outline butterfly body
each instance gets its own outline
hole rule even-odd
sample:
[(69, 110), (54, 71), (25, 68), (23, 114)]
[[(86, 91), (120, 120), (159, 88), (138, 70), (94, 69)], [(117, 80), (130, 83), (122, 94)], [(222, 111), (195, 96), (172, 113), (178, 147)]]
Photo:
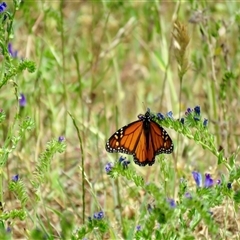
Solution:
[(155, 161), (155, 156), (159, 154), (164, 153), (168, 154), (172, 153), (174, 147), (171, 139), (165, 130), (157, 123), (153, 119), (153, 117), (148, 110), (145, 115), (141, 114), (138, 116), (139, 120), (133, 122), (121, 128), (112, 135), (109, 139), (106, 144), (106, 150), (109, 152), (118, 152), (133, 155), (135, 163), (141, 166), (149, 165), (150, 167)]

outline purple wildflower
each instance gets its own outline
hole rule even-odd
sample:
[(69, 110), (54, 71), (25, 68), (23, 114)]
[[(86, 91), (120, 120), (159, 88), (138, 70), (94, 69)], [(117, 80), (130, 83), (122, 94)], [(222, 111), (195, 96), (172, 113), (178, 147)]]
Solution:
[(167, 112), (166, 116), (169, 118), (173, 119), (173, 113), (174, 112), (170, 111), (168, 112)]
[(136, 227), (136, 231), (141, 231), (141, 225), (137, 225)]
[(162, 113), (157, 113), (157, 118), (160, 120), (164, 120), (165, 117), (164, 116)]
[(94, 213), (93, 217), (94, 219), (101, 220), (104, 216), (104, 215), (103, 211), (99, 211), (101, 212)]
[(112, 170), (113, 166), (111, 162), (110, 162), (106, 164), (105, 169), (105, 170), (107, 174)]
[(121, 163), (126, 160), (126, 157), (120, 156), (119, 161), (119, 163)]
[(206, 188), (211, 187), (212, 187), (214, 182), (210, 175), (211, 174), (205, 174), (205, 181), (204, 185)]
[(127, 168), (130, 163), (130, 161), (123, 161), (122, 164), (124, 168)]
[(204, 118), (203, 125), (205, 128), (208, 124), (208, 119)]
[(14, 58), (17, 58), (18, 51), (14, 51), (11, 43), (9, 43), (8, 46), (8, 51), (10, 55)]
[(186, 116), (190, 114), (193, 110), (191, 108), (187, 108), (187, 109), (185, 113)]
[(197, 186), (197, 187), (201, 187), (202, 185), (202, 177), (201, 173), (194, 171), (193, 170), (192, 174)]
[(3, 3), (0, 3), (0, 13), (4, 12), (7, 7), (7, 4), (5, 2), (1, 2)]
[(175, 203), (174, 199), (168, 198), (170, 199), (167, 199), (168, 202), (171, 208), (175, 208), (176, 207), (176, 203)]
[(192, 197), (190, 193), (188, 192), (187, 191), (184, 195), (186, 198), (191, 199), (192, 199)]
[(20, 95), (19, 102), (20, 107), (25, 107), (27, 102), (26, 99), (25, 95), (21, 93)]
[(219, 178), (216, 182), (217, 185), (220, 185), (221, 184), (221, 180)]
[(12, 177), (12, 181), (15, 182), (17, 182), (19, 179), (19, 175), (17, 175), (19, 174), (15, 175)]
[(7, 234), (8, 233), (11, 233), (12, 230), (9, 225), (6, 229)]
[(102, 212), (101, 210), (98, 214), (98, 219), (102, 219), (104, 216), (103, 210)]
[[(214, 184), (214, 180), (212, 179), (210, 174), (206, 173), (205, 176), (204, 183), (204, 187), (208, 188), (213, 186)], [(195, 181), (198, 187), (202, 187), (202, 176), (199, 172), (193, 171), (192, 174)], [(221, 184), (221, 180), (217, 180), (216, 183), (216, 184), (220, 185), (218, 184)]]
[(64, 136), (59, 136), (58, 141), (59, 142), (61, 143), (62, 142), (65, 140)]
[(200, 106), (196, 106), (194, 109), (194, 112), (198, 115), (200, 115), (201, 111), (200, 110)]
[(121, 163), (123, 167), (126, 168), (127, 168), (130, 163), (130, 161), (128, 161), (127, 162), (126, 157), (120, 156), (119, 161), (120, 165)]

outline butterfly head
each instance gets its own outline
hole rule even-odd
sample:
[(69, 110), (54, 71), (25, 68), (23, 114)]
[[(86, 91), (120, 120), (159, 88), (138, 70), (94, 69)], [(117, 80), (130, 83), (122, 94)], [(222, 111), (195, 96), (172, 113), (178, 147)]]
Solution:
[(147, 110), (145, 114), (140, 114), (138, 115), (138, 119), (140, 120), (147, 121), (145, 120), (149, 121), (153, 119), (154, 117), (154, 115), (150, 113), (150, 109), (148, 107)]

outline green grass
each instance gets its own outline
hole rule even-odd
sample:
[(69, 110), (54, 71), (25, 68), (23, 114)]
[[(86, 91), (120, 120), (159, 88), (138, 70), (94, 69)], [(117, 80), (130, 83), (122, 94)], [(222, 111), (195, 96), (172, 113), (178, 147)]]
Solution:
[[(239, 33), (240, 19), (238, 2), (223, 1), (219, 2), (199, 1), (180, 2), (175, 1), (26, 1), (7, 1), (7, 8), (0, 13), (0, 45), (1, 49), (0, 96), (0, 122), (1, 126), (0, 159), (0, 231), (1, 239), (197, 239), (239, 239), (240, 225), (239, 207), (240, 203), (239, 118), (239, 66), (240, 56)], [(105, 151), (106, 140), (118, 129), (137, 119), (138, 114), (144, 114), (148, 107), (155, 116), (155, 120), (164, 127), (174, 142), (174, 153), (169, 155), (157, 155), (155, 165), (142, 167), (134, 164), (132, 155), (124, 155), (130, 163), (125, 167), (119, 160), (120, 154), (112, 154)], [(211, 187), (197, 186), (192, 175), (193, 171), (202, 173), (203, 183), (208, 172), (215, 183)], [(26, 104), (21, 107), (20, 94), (26, 96)], [(157, 118), (159, 111), (165, 115), (164, 121)], [(201, 114), (196, 114), (195, 106), (201, 106)], [(168, 111), (173, 111), (173, 118), (165, 117)], [(203, 125), (204, 118), (208, 119), (208, 126)], [(191, 108), (192, 112), (186, 115), (187, 108)], [(104, 169), (110, 161), (110, 169)], [(11, 53), (8, 48), (9, 42), (12, 47)]]

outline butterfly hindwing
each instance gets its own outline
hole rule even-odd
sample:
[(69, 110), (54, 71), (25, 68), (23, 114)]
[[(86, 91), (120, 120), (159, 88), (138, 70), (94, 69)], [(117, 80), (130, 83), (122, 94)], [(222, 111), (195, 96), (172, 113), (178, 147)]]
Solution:
[(151, 165), (154, 163), (154, 153), (153, 148), (151, 144), (151, 136), (150, 134), (146, 135), (147, 133), (143, 131), (142, 132), (142, 133), (134, 155), (134, 162), (139, 165), (142, 166), (144, 166), (148, 164)]

